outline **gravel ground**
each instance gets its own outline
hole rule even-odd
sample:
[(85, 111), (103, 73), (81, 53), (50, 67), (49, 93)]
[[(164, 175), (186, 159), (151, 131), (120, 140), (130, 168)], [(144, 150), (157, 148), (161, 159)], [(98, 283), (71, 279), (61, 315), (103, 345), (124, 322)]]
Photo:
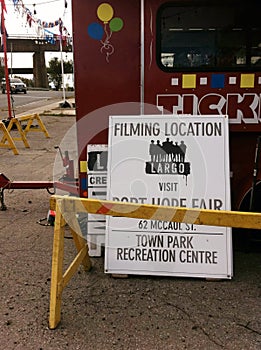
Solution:
[[(261, 265), (260, 252), (234, 251), (234, 279), (224, 281), (208, 281), (203, 279), (133, 276), (123, 279), (116, 278), (104, 273), (103, 258), (92, 258), (93, 267), (91, 271), (86, 273), (80, 269), (64, 290), (62, 301), (62, 321), (55, 331), (48, 328), (49, 304), (53, 227), (41, 225), (38, 220), (47, 217), (50, 195), (44, 190), (18, 190), (11, 192), (5, 190), (6, 211), (0, 211), (0, 262), (1, 266), (0, 349), (53, 349), (57, 350), (72, 349), (91, 349), (95, 350), (120, 349), (129, 350), (210, 349), (261, 349)], [(44, 116), (43, 120), (52, 137), (48, 140), (42, 134), (34, 133), (28, 134), (31, 149), (24, 149), (21, 142), (18, 146), (20, 155), (14, 156), (11, 151), (0, 148), (0, 171), (12, 180), (52, 180), (53, 165), (56, 154), (54, 145), (59, 144), (67, 130), (71, 127), (75, 120), (73, 116)], [(66, 228), (65, 251), (65, 266), (71, 262), (75, 254), (75, 249), (69, 233)]]

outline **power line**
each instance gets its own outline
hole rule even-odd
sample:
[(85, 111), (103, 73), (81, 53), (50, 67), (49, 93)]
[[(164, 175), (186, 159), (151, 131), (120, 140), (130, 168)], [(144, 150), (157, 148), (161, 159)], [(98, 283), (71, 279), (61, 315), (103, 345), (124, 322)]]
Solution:
[[(33, 12), (35, 16), (37, 13), (36, 8), (37, 6), (46, 5), (53, 3), (56, 3), (62, 1), (60, 0), (52, 0), (42, 1), (37, 3), (36, 0), (33, 0), (32, 3), (24, 3), (22, 2), (23, 7), (27, 8), (27, 6), (33, 6)], [(64, 0), (64, 11), (63, 15), (64, 17), (66, 13), (68, 8), (68, 0)], [(12, 6), (16, 6), (17, 4), (15, 3), (11, 4), (9, 3), (5, 5)], [(9, 0), (11, 1), (13, 0)]]
[[(44, 2), (44, 1), (37, 3), (36, 4), (35, 0), (31, 3), (24, 3), (25, 6), (33, 6), (44, 5), (55, 2), (59, 2), (61, 0), (49, 0)], [(8, 3), (5, 5), (12, 6), (13, 6), (13, 4)]]

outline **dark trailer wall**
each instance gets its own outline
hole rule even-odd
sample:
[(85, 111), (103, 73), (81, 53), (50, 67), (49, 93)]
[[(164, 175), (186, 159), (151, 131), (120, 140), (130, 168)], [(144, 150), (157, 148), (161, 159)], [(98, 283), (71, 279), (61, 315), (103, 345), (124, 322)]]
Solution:
[[(139, 114), (139, 108), (114, 105), (124, 102), (139, 102), (140, 96), (140, 0), (129, 1), (115, 0), (108, 3), (100, 1), (74, 0), (72, 4), (75, 76), (75, 89), (78, 145), (82, 162), (86, 161), (86, 144), (93, 143), (107, 143), (108, 125), (108, 116), (114, 114)], [(83, 184), (86, 173), (79, 173)], [(111, 106), (104, 110), (98, 110), (105, 106)], [(110, 35), (112, 27), (112, 35)]]
[[(230, 150), (232, 201), (232, 209), (247, 209), (252, 183), (256, 140), (261, 131), (261, 53), (260, 0), (251, 0), (244, 2), (225, 0), (192, 1), (138, 0), (125, 1), (113, 0), (106, 2), (91, 0), (73, 0), (73, 25), (76, 105), (77, 111), (77, 138), (80, 157), (80, 168), (81, 190), (83, 190), (86, 177), (86, 167), (82, 166), (86, 160), (86, 145), (90, 143), (107, 143), (108, 116), (115, 114), (140, 114), (140, 101), (157, 106), (156, 113), (163, 109), (168, 112), (191, 114), (228, 114), (230, 119)], [(233, 61), (227, 63), (228, 52), (233, 53)], [(128, 103), (137, 102), (135, 106), (126, 104), (115, 107), (115, 104)], [(257, 180), (257, 188), (260, 195), (260, 175)], [(257, 201), (257, 210), (261, 209), (261, 202)], [(181, 53), (185, 59), (178, 61)]]

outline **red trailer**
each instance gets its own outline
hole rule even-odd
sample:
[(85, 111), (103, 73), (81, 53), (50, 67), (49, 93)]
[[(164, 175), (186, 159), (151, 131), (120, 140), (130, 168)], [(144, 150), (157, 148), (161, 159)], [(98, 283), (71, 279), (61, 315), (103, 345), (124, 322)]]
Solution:
[[(115, 114), (128, 114), (165, 113), (202, 115), (207, 114), (228, 114), (230, 122), (230, 158), (232, 205), (233, 210), (248, 210), (253, 182), (253, 169), (255, 169), (255, 199), (261, 195), (261, 178), (257, 171), (261, 160), (254, 157), (258, 137), (261, 133), (261, 24), (260, 20), (261, 6), (260, 0), (237, 1), (225, 0), (193, 0), (168, 1), (164, 0), (110, 0), (106, 2), (94, 0), (72, 0), (76, 106), (79, 159), (79, 182), (81, 195), (86, 194), (86, 144), (106, 144), (108, 133), (108, 116)], [(253, 210), (261, 211), (261, 201), (254, 200)]]

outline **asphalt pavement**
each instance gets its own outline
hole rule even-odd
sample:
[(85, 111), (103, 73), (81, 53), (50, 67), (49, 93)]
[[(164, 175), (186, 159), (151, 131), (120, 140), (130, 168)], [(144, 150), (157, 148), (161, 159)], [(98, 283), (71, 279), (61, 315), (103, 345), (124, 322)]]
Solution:
[[(58, 108), (66, 102), (66, 106), (68, 107), (67, 101), (73, 108), (72, 104), (74, 104), (74, 91), (66, 91), (66, 92), (64, 97), (62, 91), (34, 90), (28, 90), (28, 94), (11, 94), (11, 114), (14, 116), (19, 116), (33, 112), (40, 113), (44, 112), (49, 110)], [(1, 119), (6, 119), (9, 115), (8, 107), (7, 94), (0, 94), (0, 113)]]
[[(92, 258), (93, 269), (87, 273), (80, 268), (65, 289), (62, 296), (62, 320), (57, 330), (50, 330), (48, 326), (53, 236), (53, 227), (46, 224), (50, 195), (46, 190), (30, 190), (26, 189), (11, 191), (5, 188), (5, 197), (6, 211), (0, 211), (0, 259), (1, 273), (0, 288), (1, 292), (0, 305), (0, 348), (7, 350), (85, 350), (89, 349), (96, 350), (177, 350), (181, 349), (196, 350), (259, 350), (261, 346), (261, 265), (260, 253), (254, 252), (235, 251), (233, 256), (234, 276), (231, 280), (212, 280), (155, 276), (131, 276), (125, 279), (117, 279), (104, 273), (104, 257)], [(30, 113), (39, 113), (51, 137), (47, 139), (43, 133), (28, 133), (29, 148), (25, 148), (22, 142), (17, 141), (18, 155), (14, 155), (11, 150), (0, 148), (0, 171), (13, 181), (52, 181), (55, 161), (62, 162), (54, 146), (59, 145), (68, 131), (75, 123), (75, 109), (60, 108), (59, 99), (46, 106), (30, 110)], [(67, 226), (65, 232), (65, 250), (64, 267), (69, 266), (75, 256), (76, 251)]]

